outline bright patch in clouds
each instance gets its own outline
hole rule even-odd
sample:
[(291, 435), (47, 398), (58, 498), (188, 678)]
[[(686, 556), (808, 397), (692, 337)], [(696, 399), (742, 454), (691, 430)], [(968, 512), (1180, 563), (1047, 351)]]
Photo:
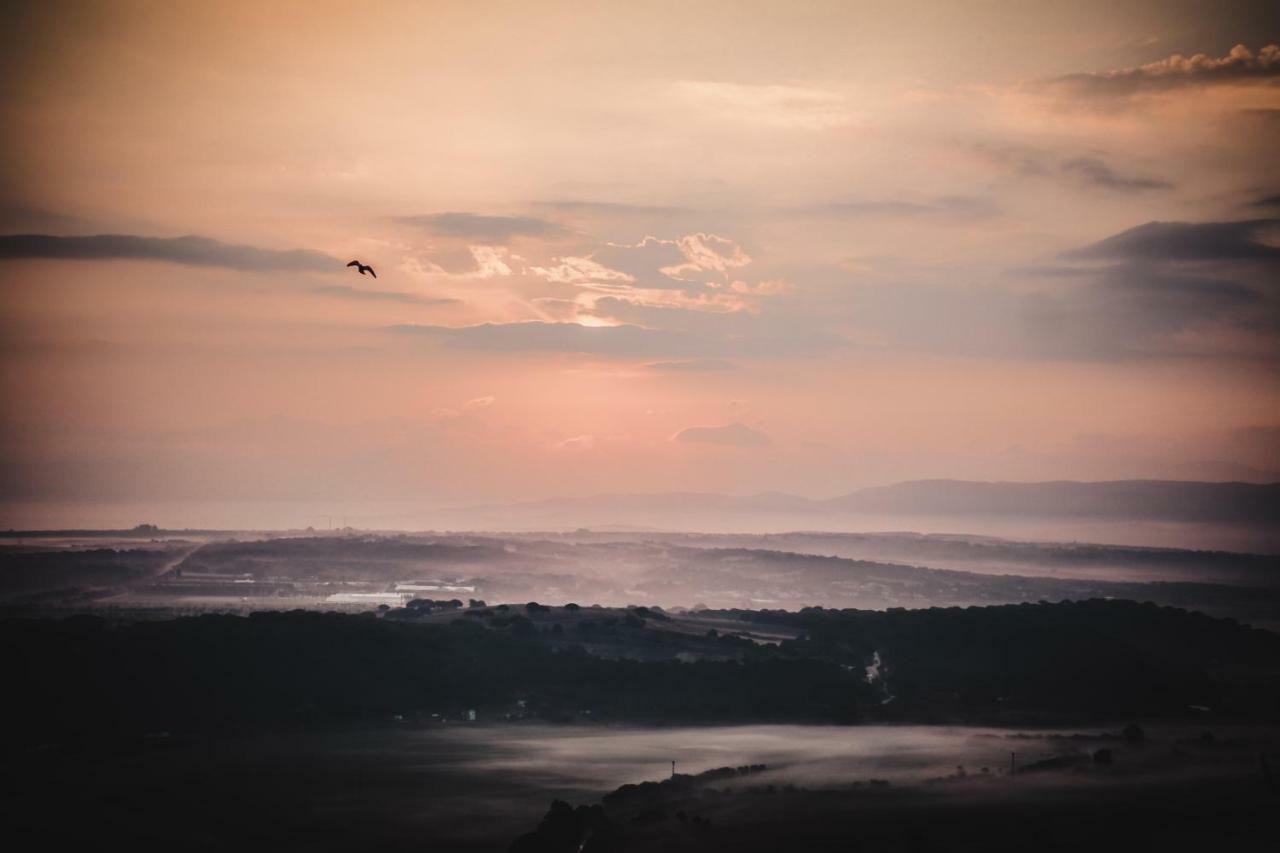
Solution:
[(502, 247), (486, 246), (471, 246), (470, 251), (477, 265), (475, 277), (484, 278), (502, 277), (511, 275), (512, 271), (506, 262), (509, 252)]
[(557, 258), (558, 265), (550, 267), (531, 266), (532, 272), (553, 283), (577, 284), (591, 282), (634, 282), (636, 278), (625, 273), (611, 269), (587, 257), (575, 257), (570, 256)]

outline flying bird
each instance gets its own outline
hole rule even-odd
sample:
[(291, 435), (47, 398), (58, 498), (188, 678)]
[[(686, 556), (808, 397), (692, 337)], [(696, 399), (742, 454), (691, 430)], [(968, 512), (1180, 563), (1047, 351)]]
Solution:
[(352, 267), (356, 267), (358, 272), (362, 275), (366, 273), (371, 274), (376, 280), (377, 276), (372, 266), (363, 264), (357, 260), (353, 260), (345, 266)]

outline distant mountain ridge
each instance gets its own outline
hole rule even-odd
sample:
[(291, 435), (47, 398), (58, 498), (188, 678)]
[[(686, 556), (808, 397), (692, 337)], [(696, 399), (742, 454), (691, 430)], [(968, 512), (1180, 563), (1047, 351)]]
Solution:
[(862, 489), (830, 499), (814, 499), (778, 492), (765, 492), (745, 496), (705, 493), (603, 494), (580, 498), (560, 498), (496, 507), (471, 507), (470, 511), (555, 512), (585, 511), (597, 516), (603, 512), (661, 511), (666, 512), (790, 513), (820, 517), (861, 515), (1003, 516), (1008, 517), (1122, 519), (1254, 524), (1280, 522), (1280, 483), (1211, 482), (1160, 480), (996, 482), (939, 479), (911, 481)]
[(1224, 522), (1280, 521), (1280, 483), (1207, 482), (1158, 480), (1010, 482), (987, 482), (952, 480), (924, 480), (865, 489), (823, 502), (827, 506), (855, 512), (973, 515), (991, 514), (1052, 517), (1133, 518), (1137, 519)]

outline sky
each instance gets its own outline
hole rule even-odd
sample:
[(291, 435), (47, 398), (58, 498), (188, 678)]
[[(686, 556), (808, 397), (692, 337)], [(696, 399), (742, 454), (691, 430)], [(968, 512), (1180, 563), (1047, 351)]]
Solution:
[[(1280, 6), (1263, 2), (534, 3), (143, 2), (10, 4), (0, 84), (0, 527), (124, 524), (306, 526), (334, 512), (372, 526), (427, 520), (433, 509), (617, 492), (789, 492), (818, 498), (918, 477), (1011, 480), (1156, 478), (1273, 481), (1280, 465)], [(344, 265), (352, 258), (374, 266), (376, 280)]]

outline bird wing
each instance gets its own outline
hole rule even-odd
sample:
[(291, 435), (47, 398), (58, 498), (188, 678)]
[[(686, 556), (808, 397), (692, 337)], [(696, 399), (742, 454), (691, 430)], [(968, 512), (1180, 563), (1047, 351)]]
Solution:
[(354, 266), (358, 268), (362, 265), (360, 263), (358, 260), (354, 260), (350, 262), (345, 266), (351, 267)]
[(366, 268), (369, 272), (376, 280), (377, 276), (377, 275), (373, 268), (371, 266), (367, 266)]

